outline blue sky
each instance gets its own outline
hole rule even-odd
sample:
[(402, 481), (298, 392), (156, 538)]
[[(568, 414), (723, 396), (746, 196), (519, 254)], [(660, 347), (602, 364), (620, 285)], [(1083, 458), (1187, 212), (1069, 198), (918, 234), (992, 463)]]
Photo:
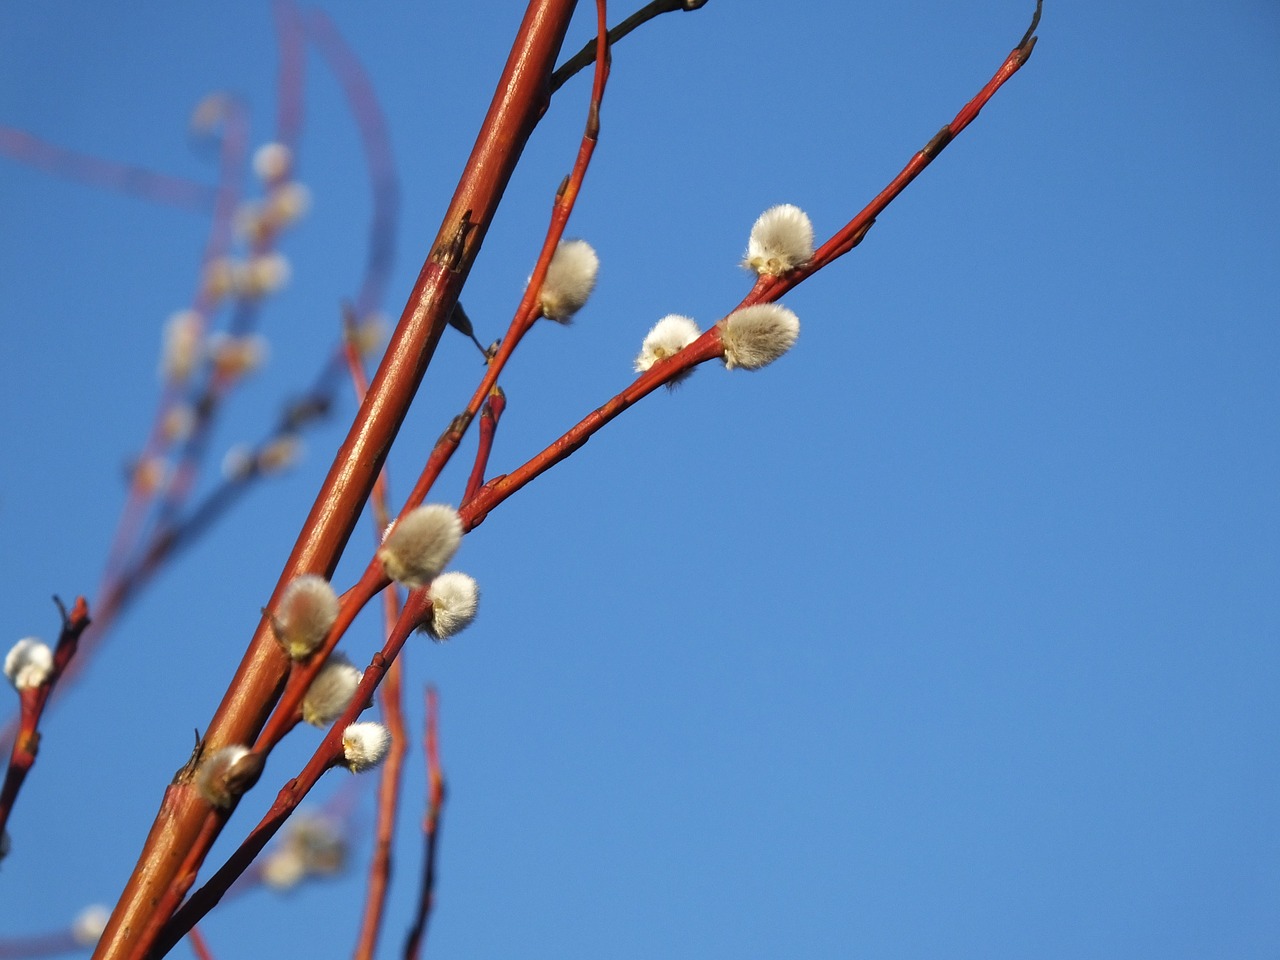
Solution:
[[(457, 561), (485, 591), (477, 625), (442, 649), (417, 642), (407, 653), (412, 721), (425, 682), (439, 686), (450, 795), (430, 952), (439, 957), (1272, 957), (1280, 939), (1277, 710), (1280, 544), (1278, 477), (1280, 14), (1273, 3), (1048, 2), (1032, 61), (878, 223), (859, 249), (785, 298), (803, 322), (796, 349), (759, 374), (705, 367), (673, 395), (653, 396), (498, 511), (465, 542)], [(779, 201), (802, 205), (824, 237), (839, 227), (985, 82), (1028, 24), (1031, 2), (777, 3), (714, 0), (699, 12), (665, 16), (618, 46), (597, 157), (569, 230), (600, 250), (601, 284), (573, 328), (537, 328), (502, 381), (509, 397), (493, 469), (514, 467), (624, 385), (644, 331), (669, 311), (713, 323), (750, 285), (737, 263), (757, 213)], [(55, 633), (50, 594), (92, 593), (123, 496), (122, 469), (150, 422), (161, 323), (190, 298), (206, 225), (200, 217), (69, 182), (0, 158), (0, 310), (6, 335), (0, 411), (1, 636)], [(51, 930), (122, 886), (166, 784), (221, 696), (342, 433), (351, 405), (309, 436), (303, 464), (262, 488), (153, 584), (46, 724), (43, 750), (10, 824), (15, 849), (0, 873), (0, 936)], [(255, 143), (273, 139), (275, 46), (265, 4), (144, 7), (53, 0), (0, 12), (0, 122), (75, 149), (204, 181), (213, 171), (185, 138), (189, 111), (210, 90), (232, 89), (251, 106)], [(475, 18), (472, 5), (325, 5), (368, 68), (388, 116), (404, 199), (388, 312), (399, 312), (469, 149), (523, 6), (502, 1)], [(264, 316), (271, 361), (227, 406), (214, 449), (259, 436), (285, 397), (303, 387), (336, 334), (336, 304), (357, 285), (369, 206), (361, 152), (335, 83), (314, 58), (300, 163), (315, 209), (284, 244), (295, 276)], [(566, 87), (531, 143), (463, 297), (485, 341), (505, 328), (536, 254), (552, 192), (571, 164), (587, 103), (585, 77)], [(354, 941), (367, 841), (347, 877), (280, 900), (261, 893), (226, 906), (205, 924), (216, 956), (342, 955)], [(390, 461), (399, 493), (480, 373), (473, 347), (448, 336)], [(413, 746), (384, 956), (395, 955), (415, 897), (422, 770)], [(282, 747), (227, 832), (239, 838), (317, 742), (303, 730)], [(368, 660), (379, 626), (366, 614), (344, 646)], [(467, 457), (442, 478), (440, 497), (458, 499)], [(369, 557), (364, 527), (338, 585)], [(592, 30), (584, 10), (570, 33), (574, 49)]]

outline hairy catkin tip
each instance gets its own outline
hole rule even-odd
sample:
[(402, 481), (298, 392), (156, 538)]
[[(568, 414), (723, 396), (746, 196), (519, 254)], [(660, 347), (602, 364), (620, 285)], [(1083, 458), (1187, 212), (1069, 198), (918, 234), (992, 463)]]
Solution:
[(431, 609), (430, 618), (422, 624), (422, 629), (436, 640), (444, 641), (462, 631), (473, 622), (478, 608), (479, 591), (476, 581), (468, 575), (460, 572), (445, 572), (432, 581), (429, 590)]
[(724, 347), (724, 362), (728, 369), (739, 367), (750, 370), (758, 369), (776, 360), (794, 344), (799, 332), (799, 320), (793, 312), (779, 304), (769, 303), (747, 307), (735, 312), (720, 322), (721, 336)]
[(233, 800), (254, 784), (263, 762), (244, 745), (231, 745), (218, 750), (203, 759), (197, 772), (196, 785), (202, 797), (213, 806), (225, 808), (231, 805)]
[(289, 822), (283, 839), (264, 859), (262, 865), (262, 878), (267, 885), (279, 890), (289, 889), (311, 876), (331, 876), (340, 872), (347, 858), (347, 845), (337, 825), (326, 817), (313, 815), (295, 815)]
[(291, 658), (297, 660), (306, 657), (319, 647), (336, 620), (339, 612), (339, 603), (335, 590), (324, 577), (314, 574), (306, 574), (293, 579), (283, 591), (271, 621), (277, 638)]
[(634, 362), (635, 372), (644, 372), (650, 369), (657, 361), (671, 356), (683, 349), (699, 337), (700, 331), (697, 325), (691, 318), (676, 314), (670, 314), (659, 320), (644, 338), (641, 350)]
[(110, 917), (110, 911), (104, 906), (100, 904), (93, 904), (86, 907), (77, 915), (72, 924), (71, 931), (72, 937), (76, 944), (83, 947), (92, 947), (96, 945), (105, 929)]
[(202, 338), (204, 321), (200, 313), (190, 308), (173, 313), (164, 326), (162, 349), (158, 372), (162, 380), (177, 384), (187, 380), (203, 356)]
[(599, 268), (598, 256), (592, 247), (584, 240), (569, 240), (560, 242), (550, 262), (539, 297), (542, 314), (548, 318), (563, 323), (569, 322), (575, 313), (583, 307), (594, 288)]
[(756, 221), (751, 231), (744, 265), (761, 275), (776, 276), (787, 272), (806, 262), (813, 256), (814, 230), (808, 215), (798, 207), (787, 203), (769, 208)]
[(343, 735), (343, 750), (345, 763), (352, 772), (359, 773), (371, 769), (381, 763), (385, 758), (391, 744), (391, 735), (385, 726), (376, 722), (358, 722), (347, 726)]
[(4, 660), (4, 673), (16, 690), (22, 691), (39, 687), (47, 681), (53, 669), (53, 653), (50, 647), (36, 637), (28, 637), (17, 641), (9, 651)]
[(411, 588), (421, 587), (431, 582), (450, 561), (458, 548), (463, 533), (461, 519), (451, 506), (432, 504), (416, 508), (393, 524), (387, 533), (377, 555), (389, 579)]
[(312, 681), (303, 699), (301, 707), (303, 720), (312, 726), (324, 727), (334, 722), (351, 703), (363, 674), (346, 656), (334, 651)]
[(253, 167), (256, 174), (263, 182), (270, 183), (281, 180), (291, 172), (293, 161), (292, 152), (288, 146), (277, 142), (271, 142), (262, 145), (255, 152), (253, 158)]

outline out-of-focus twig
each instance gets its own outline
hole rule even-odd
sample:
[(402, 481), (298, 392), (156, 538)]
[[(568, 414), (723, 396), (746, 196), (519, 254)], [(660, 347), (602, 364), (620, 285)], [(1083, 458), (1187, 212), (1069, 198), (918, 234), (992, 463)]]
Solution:
[(446, 797), (446, 783), (439, 755), (438, 695), (434, 687), (428, 687), (426, 694), (426, 723), (425, 750), (428, 787), (428, 801), (423, 823), (424, 843), (423, 871), (415, 917), (406, 938), (403, 956), (407, 960), (418, 960), (425, 937), (428, 922), (434, 903), (439, 843), (444, 805)]
[(121, 164), (52, 144), (26, 131), (6, 126), (0, 126), (0, 154), (53, 174), (149, 200), (198, 212), (205, 212), (214, 206), (217, 193), (216, 187), (131, 165)]
[[(354, 957), (358, 960), (372, 960), (383, 925), (392, 869), (391, 854), (402, 783), (404, 759), (407, 747), (403, 705), (402, 659), (398, 656), (392, 663), (378, 691), (383, 720), (391, 736), (391, 744), (379, 778), (374, 850), (369, 869), (366, 898)], [(346, 355), (357, 401), (361, 403), (368, 388), (368, 381), (356, 340), (355, 321), (349, 310), (344, 317)], [(387, 526), (389, 514), (387, 471), (385, 465), (374, 486), (370, 499), (376, 544)], [(383, 591), (385, 635), (389, 638), (401, 612), (398, 587), (391, 585)]]
[(187, 939), (191, 946), (193, 952), (198, 960), (215, 960), (207, 941), (198, 927), (194, 927), (187, 933)]

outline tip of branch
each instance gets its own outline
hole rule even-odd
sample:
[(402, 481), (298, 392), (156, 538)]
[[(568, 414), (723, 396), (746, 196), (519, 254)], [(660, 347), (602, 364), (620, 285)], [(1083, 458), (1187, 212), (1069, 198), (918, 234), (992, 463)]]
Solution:
[(1024, 58), (1030, 55), (1031, 51), (1035, 44), (1037, 38), (1034, 35), (1040, 21), (1042, 13), (1043, 0), (1037, 0), (1036, 7), (1031, 23), (1016, 49), (1022, 50)]

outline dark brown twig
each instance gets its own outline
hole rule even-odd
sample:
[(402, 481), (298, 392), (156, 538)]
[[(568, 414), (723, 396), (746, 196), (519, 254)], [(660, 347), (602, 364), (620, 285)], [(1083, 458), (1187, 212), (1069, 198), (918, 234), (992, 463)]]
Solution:
[[(608, 31), (607, 43), (611, 46), (645, 23), (664, 13), (680, 10), (687, 11), (700, 9), (707, 0), (653, 0)], [(551, 80), (552, 92), (557, 91), (573, 76), (597, 60), (597, 42), (593, 40), (585, 44), (578, 52), (555, 71)]]

